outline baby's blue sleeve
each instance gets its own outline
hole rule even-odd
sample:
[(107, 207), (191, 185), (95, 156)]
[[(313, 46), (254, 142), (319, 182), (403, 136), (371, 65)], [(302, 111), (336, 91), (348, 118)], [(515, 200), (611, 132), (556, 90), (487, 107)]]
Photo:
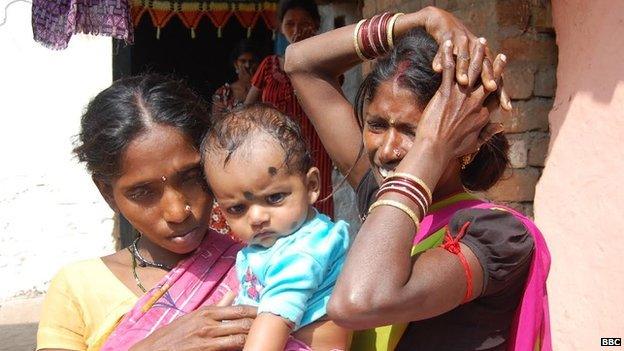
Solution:
[(265, 286), (262, 292), (258, 309), (258, 313), (267, 312), (280, 316), (294, 323), (296, 329), (298, 329), (309, 299), (317, 289), (324, 277), (325, 266), (309, 253), (296, 250), (290, 250), (286, 249), (276, 255), (278, 259), (274, 260), (267, 268), (265, 279)]

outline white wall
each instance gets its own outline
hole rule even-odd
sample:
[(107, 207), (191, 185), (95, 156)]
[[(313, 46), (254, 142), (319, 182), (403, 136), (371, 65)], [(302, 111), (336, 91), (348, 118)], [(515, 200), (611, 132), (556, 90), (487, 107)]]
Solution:
[(81, 111), (92, 96), (110, 84), (112, 77), (112, 42), (110, 38), (79, 36), (73, 38), (67, 50), (52, 51), (33, 41), (30, 14), (30, 4), (23, 2), (14, 3), (4, 12), (9, 0), (0, 0), (0, 23), (6, 18), (6, 22), (0, 29), (0, 279), (0, 302), (17, 296), (35, 294), (46, 289), (47, 282), (62, 265), (68, 262), (113, 252), (112, 231), (112, 212), (101, 199), (84, 168), (76, 163), (71, 154), (72, 138), (78, 131)]

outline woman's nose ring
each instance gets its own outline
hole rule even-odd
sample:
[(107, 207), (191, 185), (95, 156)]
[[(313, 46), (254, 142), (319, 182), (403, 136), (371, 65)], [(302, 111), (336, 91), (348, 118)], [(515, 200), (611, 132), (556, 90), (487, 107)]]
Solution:
[(398, 148), (394, 148), (396, 149), (393, 149), (394, 154), (396, 158), (400, 158), (401, 154), (401, 152)]

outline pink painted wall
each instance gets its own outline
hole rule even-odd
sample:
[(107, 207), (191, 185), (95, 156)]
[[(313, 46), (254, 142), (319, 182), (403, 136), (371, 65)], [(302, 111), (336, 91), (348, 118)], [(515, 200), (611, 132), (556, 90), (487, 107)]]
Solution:
[(551, 135), (549, 154), (543, 175), (538, 184), (535, 199), (535, 219), (547, 238), (553, 259), (549, 284), (553, 337), (556, 350), (600, 350), (600, 337), (624, 337), (624, 0), (553, 0), (553, 17), (559, 52), (556, 98), (549, 116)]

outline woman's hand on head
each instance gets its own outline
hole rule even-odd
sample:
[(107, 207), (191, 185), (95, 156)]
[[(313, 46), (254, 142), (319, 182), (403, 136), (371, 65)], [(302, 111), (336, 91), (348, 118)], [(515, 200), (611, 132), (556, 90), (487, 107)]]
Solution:
[(130, 351), (141, 351), (145, 350), (156, 351), (174, 350), (189, 351), (196, 350), (213, 351), (239, 350), (243, 348), (247, 336), (257, 312), (256, 307), (238, 305), (236, 306), (209, 306), (201, 308), (175, 320), (170, 324), (157, 330), (152, 334), (132, 347)]
[[(460, 157), (464, 155), (474, 153), (485, 140), (481, 140), (501, 131), (499, 124), (488, 126), (489, 118), (489, 112), (483, 105), (485, 98), (490, 94), (489, 90), (482, 85), (475, 87), (465, 87), (458, 84), (455, 79), (454, 74), (455, 62), (453, 58), (453, 43), (448, 39), (441, 47), (442, 52), (443, 76), (441, 86), (426, 107), (421, 118), (417, 132), (415, 144), (427, 143), (435, 146), (436, 150), (447, 162), (454, 158)], [(495, 80), (499, 80), (506, 62), (504, 55), (497, 55), (493, 65), (493, 76)]]
[[(423, 10), (426, 14), (425, 27), (428, 33), (434, 37), (437, 42), (441, 44), (449, 40), (453, 43), (453, 52), (456, 56), (458, 62), (453, 68), (456, 80), (463, 86), (470, 88), (480, 79), (484, 87), (490, 92), (497, 91), (502, 109), (511, 110), (510, 98), (503, 88), (501, 79), (495, 75), (493, 63), (494, 59), (487, 45), (487, 41), (483, 38), (478, 38), (468, 30), (464, 24), (451, 14), (443, 10), (433, 7), (428, 7)], [(443, 61), (443, 45), (440, 45), (438, 52), (434, 58), (432, 65), (435, 71), (442, 72), (444, 68)]]

